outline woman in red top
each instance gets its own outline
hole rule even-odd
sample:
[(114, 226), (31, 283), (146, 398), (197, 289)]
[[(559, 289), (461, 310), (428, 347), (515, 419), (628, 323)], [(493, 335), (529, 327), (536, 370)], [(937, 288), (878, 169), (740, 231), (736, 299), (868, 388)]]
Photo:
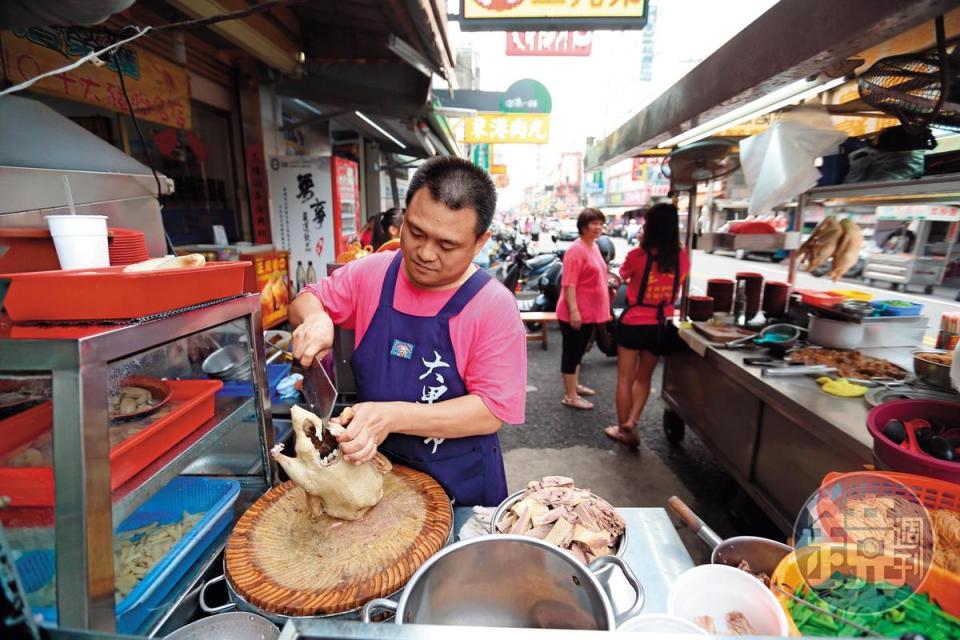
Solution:
[(563, 404), (578, 409), (592, 409), (594, 405), (581, 396), (595, 394), (593, 390), (579, 384), (579, 366), (597, 324), (607, 322), (610, 318), (610, 305), (608, 289), (606, 264), (595, 241), (602, 234), (605, 217), (603, 213), (596, 209), (589, 208), (582, 210), (576, 224), (581, 237), (569, 246), (564, 254), (561, 284), (562, 294), (557, 306), (557, 314), (562, 334), (562, 346), (561, 369), (564, 385)]
[(687, 251), (680, 246), (677, 208), (670, 204), (657, 204), (648, 211), (639, 246), (630, 252), (620, 270), (621, 276), (628, 282), (627, 293), (628, 308), (622, 313), (617, 327), (618, 367), (616, 405), (619, 424), (607, 427), (604, 432), (610, 437), (629, 446), (639, 446), (637, 423), (643, 411), (650, 392), (652, 374), (660, 356), (670, 351), (677, 338), (675, 326), (670, 322), (674, 314), (674, 303), (684, 279), (688, 276), (690, 263)]

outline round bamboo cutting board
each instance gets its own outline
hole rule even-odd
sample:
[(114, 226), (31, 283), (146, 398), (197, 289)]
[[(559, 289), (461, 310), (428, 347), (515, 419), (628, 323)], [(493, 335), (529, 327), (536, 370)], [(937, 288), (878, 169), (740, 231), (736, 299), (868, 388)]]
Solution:
[(235, 591), (252, 605), (273, 613), (290, 616), (313, 616), (335, 614), (354, 610), (373, 598), (387, 596), (401, 589), (416, 570), (445, 544), (452, 527), (452, 512), (449, 499), (437, 482), (428, 475), (403, 466), (396, 465), (384, 476), (383, 499), (357, 521), (342, 521), (324, 515), (314, 519), (309, 518), (303, 490), (291, 482), (281, 484), (267, 492), (243, 514), (228, 539), (225, 554), (226, 575)]

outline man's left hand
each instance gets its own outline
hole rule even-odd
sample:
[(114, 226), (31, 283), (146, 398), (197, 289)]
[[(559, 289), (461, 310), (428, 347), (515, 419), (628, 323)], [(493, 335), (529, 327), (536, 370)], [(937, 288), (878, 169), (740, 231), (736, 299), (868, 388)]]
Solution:
[(376, 453), (378, 447), (392, 431), (391, 425), (395, 418), (395, 404), (388, 402), (364, 402), (352, 406), (352, 416), (342, 424), (347, 428), (346, 432), (337, 437), (344, 459), (355, 464), (361, 464), (372, 460)]

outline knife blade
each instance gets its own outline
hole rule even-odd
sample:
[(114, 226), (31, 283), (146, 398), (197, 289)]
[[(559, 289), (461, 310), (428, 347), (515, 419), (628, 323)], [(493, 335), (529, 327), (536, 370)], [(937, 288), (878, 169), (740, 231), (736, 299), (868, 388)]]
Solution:
[(315, 360), (312, 366), (305, 370), (302, 385), (302, 392), (310, 411), (320, 417), (324, 428), (327, 428), (338, 393), (336, 387), (331, 380), (320, 360)]

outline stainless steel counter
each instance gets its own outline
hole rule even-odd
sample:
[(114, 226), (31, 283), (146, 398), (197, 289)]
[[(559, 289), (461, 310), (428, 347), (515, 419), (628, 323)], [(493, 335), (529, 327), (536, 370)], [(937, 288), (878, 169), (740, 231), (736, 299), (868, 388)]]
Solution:
[[(744, 365), (743, 359), (760, 352), (718, 348), (709, 344), (694, 330), (680, 334), (691, 349), (667, 357), (662, 394), (669, 409), (664, 419), (669, 438), (682, 439), (682, 423), (692, 428), (730, 474), (786, 534), (791, 534), (796, 516), (827, 472), (860, 470), (873, 462), (872, 441), (865, 424), (869, 408), (863, 398), (840, 398), (823, 393), (812, 376), (780, 378), (762, 376), (760, 367)], [(911, 371), (912, 355), (909, 348), (863, 349), (865, 354), (887, 359)]]
[[(630, 537), (624, 559), (634, 571), (644, 587), (645, 599), (643, 613), (665, 613), (668, 591), (673, 581), (693, 564), (665, 510), (660, 508), (624, 508), (618, 510), (625, 519)], [(491, 628), (480, 628), (420, 625), (398, 625), (387, 623), (366, 625), (360, 622), (331, 621), (318, 619), (292, 622), (285, 627), (281, 638), (287, 640), (298, 638), (390, 638), (429, 637), (444, 638), (491, 637)], [(608, 587), (616, 609), (625, 610), (633, 603), (630, 588), (620, 574), (615, 572)], [(510, 637), (531, 632), (530, 637), (543, 637), (543, 633), (558, 638), (575, 638), (590, 637), (589, 633), (603, 633), (604, 637), (610, 637), (607, 632), (558, 631), (552, 630), (526, 630), (510, 629)], [(457, 532), (471, 515), (471, 508), (459, 507), (455, 509), (455, 528)]]

